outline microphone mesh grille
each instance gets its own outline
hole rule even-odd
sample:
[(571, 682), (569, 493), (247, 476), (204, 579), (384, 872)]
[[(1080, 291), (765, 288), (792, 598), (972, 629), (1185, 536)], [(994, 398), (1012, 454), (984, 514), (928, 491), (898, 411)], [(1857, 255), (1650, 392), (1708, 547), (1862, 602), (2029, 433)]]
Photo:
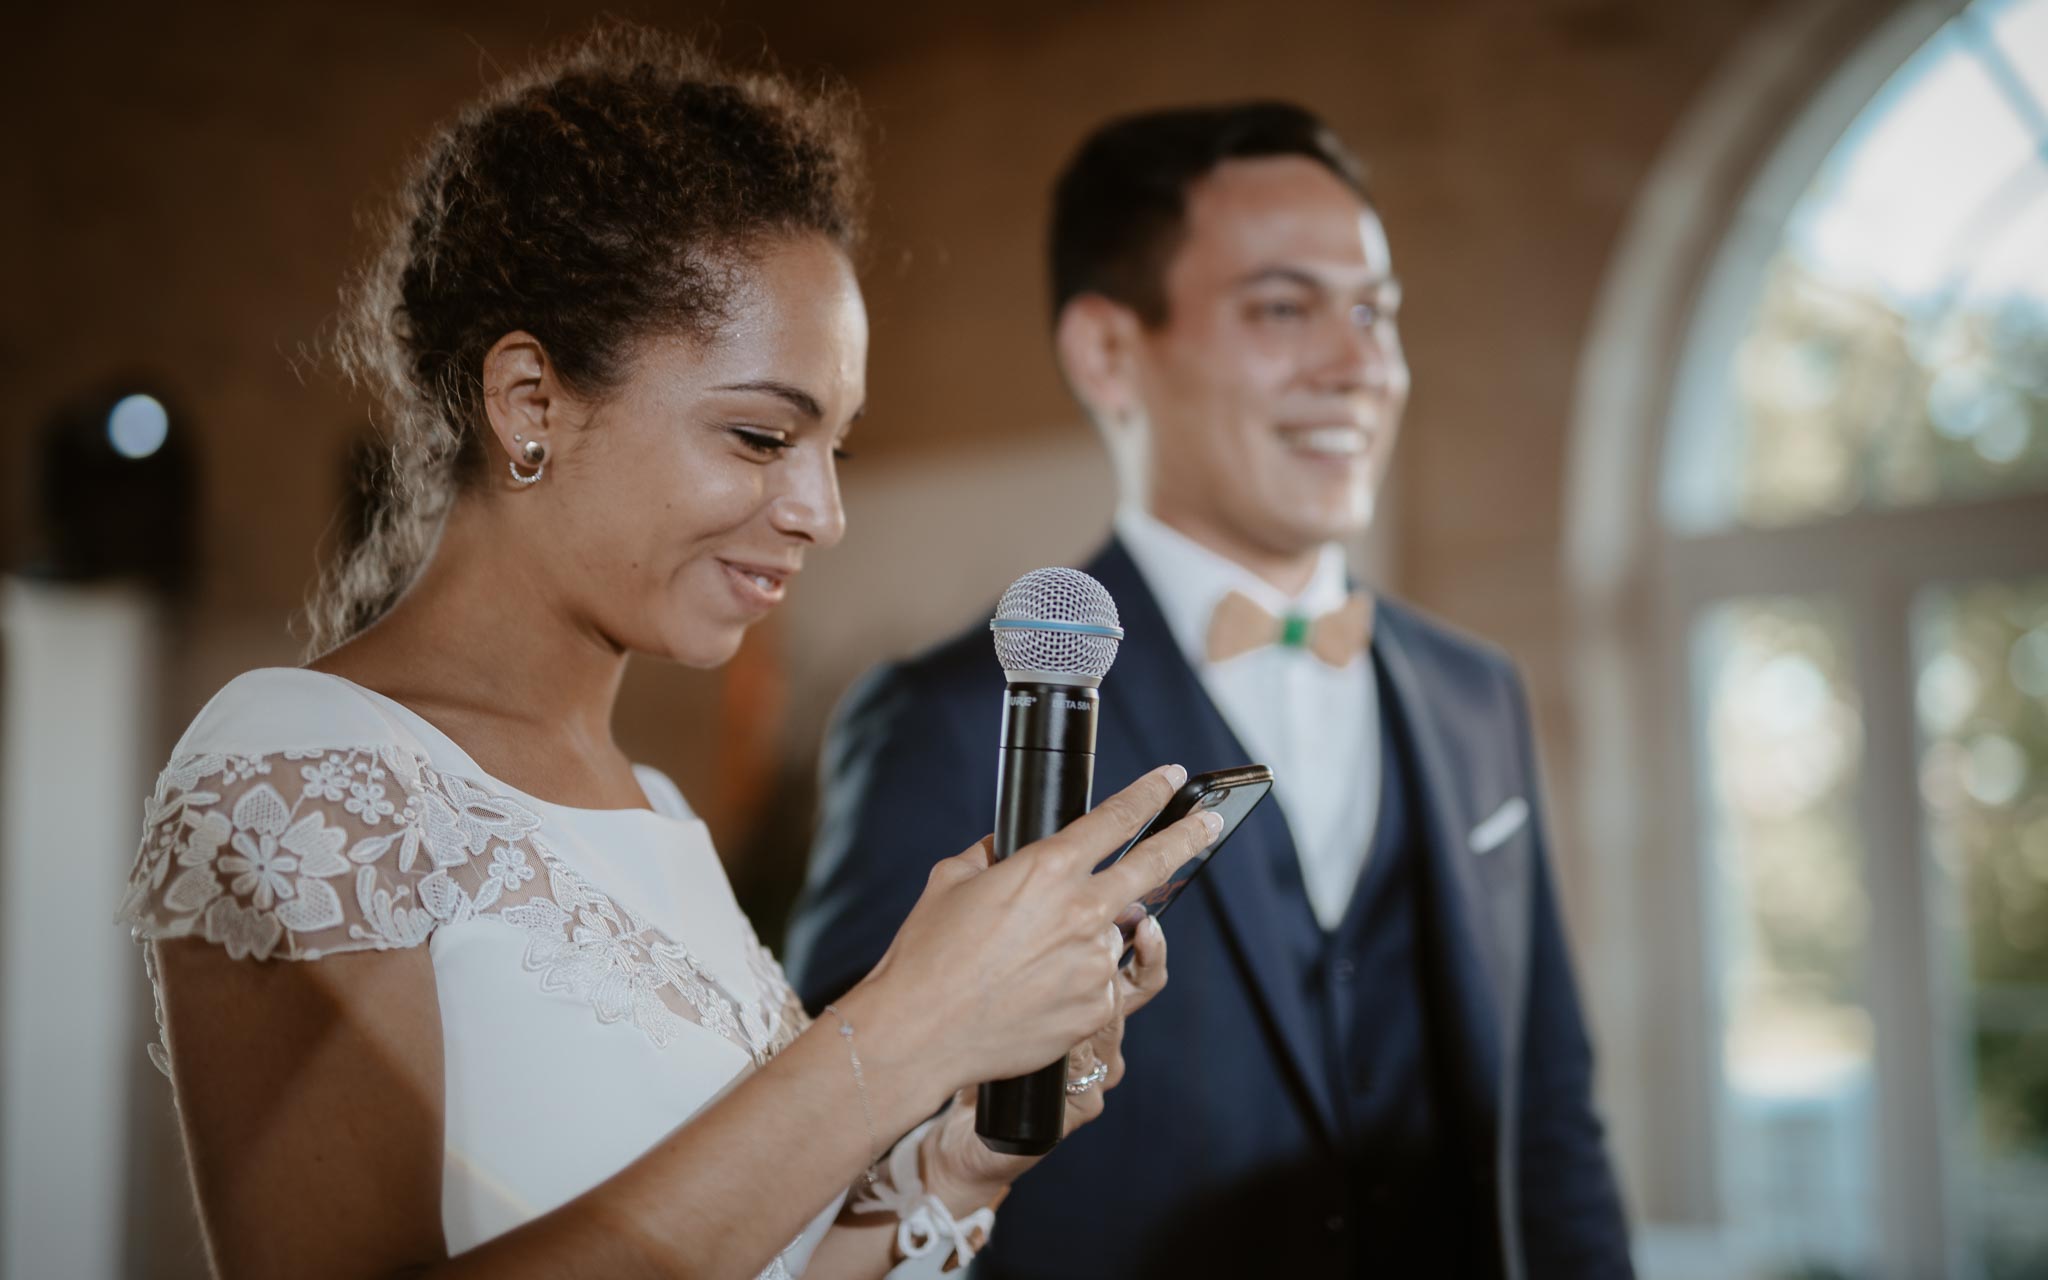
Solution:
[[(1002, 621), (1065, 623), (1120, 628), (1116, 605), (1105, 588), (1088, 574), (1065, 568), (1042, 568), (1025, 575), (1010, 586), (1001, 597), (995, 617)], [(1048, 675), (1070, 675), (1098, 682), (1109, 670), (1120, 642), (1113, 637), (1054, 630), (1019, 628), (994, 631), (996, 652), (1006, 673), (1025, 672)]]

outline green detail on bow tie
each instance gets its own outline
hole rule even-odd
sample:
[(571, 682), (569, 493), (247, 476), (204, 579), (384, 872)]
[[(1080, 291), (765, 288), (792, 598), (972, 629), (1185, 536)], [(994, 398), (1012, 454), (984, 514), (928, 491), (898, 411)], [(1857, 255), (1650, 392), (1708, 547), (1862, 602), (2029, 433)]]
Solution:
[(1286, 647), (1304, 647), (1307, 643), (1310, 631), (1311, 621), (1308, 617), (1300, 615), (1290, 615), (1284, 619), (1279, 643)]

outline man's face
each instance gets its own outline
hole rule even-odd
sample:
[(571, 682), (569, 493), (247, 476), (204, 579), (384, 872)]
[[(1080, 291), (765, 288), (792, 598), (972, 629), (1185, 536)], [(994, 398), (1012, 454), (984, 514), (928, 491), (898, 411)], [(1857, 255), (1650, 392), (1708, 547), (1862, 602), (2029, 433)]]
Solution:
[(1135, 377), (1149, 433), (1142, 450), (1144, 493), (1154, 515), (1224, 548), (1260, 557), (1292, 557), (1363, 529), (1371, 520), (1375, 490), (1390, 458), (1410, 383), (1396, 328), (1399, 294), (1383, 229), (1376, 214), (1338, 178), (1313, 160), (1292, 156), (1226, 161), (1189, 191), (1185, 238), (1166, 268), (1166, 322), (1138, 338)]

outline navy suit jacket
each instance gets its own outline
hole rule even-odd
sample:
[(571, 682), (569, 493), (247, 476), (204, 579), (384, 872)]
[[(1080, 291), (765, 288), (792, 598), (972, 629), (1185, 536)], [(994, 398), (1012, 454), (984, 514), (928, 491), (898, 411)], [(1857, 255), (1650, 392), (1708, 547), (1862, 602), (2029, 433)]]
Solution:
[[(1270, 868), (1293, 865), (1294, 847), (1279, 805), (1261, 805), (1167, 918), (1170, 984), (1126, 1029), (1126, 1075), (1102, 1117), (1068, 1139), (1012, 1189), (977, 1276), (1327, 1275), (1346, 1271), (1342, 1131), (1307, 1003), (1284, 970), (1274, 931), (1297, 919), (1276, 897), (1300, 886)], [(1553, 889), (1530, 724), (1520, 684), (1505, 657), (1389, 601), (1379, 602), (1373, 650), (1411, 734), (1426, 832), (1427, 1000), (1446, 1046), (1443, 1073), (1459, 1116), (1451, 1162), (1470, 1183), (1466, 1202), (1490, 1210), (1468, 1225), (1492, 1274), (1513, 1278), (1628, 1276), (1627, 1232), (1592, 1100), (1592, 1057)], [(992, 827), (1002, 682), (986, 628), (977, 627), (921, 657), (874, 671), (849, 694), (825, 743), (820, 831), (787, 939), (786, 965), (806, 1005), (816, 1010), (870, 972), (922, 890), (931, 863), (968, 847)], [(1127, 635), (1102, 692), (1094, 794), (1104, 797), (1158, 764), (1178, 762), (1195, 774), (1248, 760), (1178, 648), (1143, 578), (1114, 541), (1087, 568), (1117, 600)], [(1473, 830), (1519, 798), (1528, 820), (1489, 849)]]

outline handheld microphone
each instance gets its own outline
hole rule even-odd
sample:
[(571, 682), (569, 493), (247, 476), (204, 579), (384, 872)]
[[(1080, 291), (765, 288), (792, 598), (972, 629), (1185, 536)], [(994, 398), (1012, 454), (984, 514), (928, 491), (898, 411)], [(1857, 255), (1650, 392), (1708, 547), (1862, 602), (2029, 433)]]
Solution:
[[(1095, 578), (1071, 569), (1045, 567), (1021, 577), (1003, 594), (990, 628), (1007, 681), (1000, 744), (993, 854), (999, 862), (1032, 842), (1053, 834), (1090, 809), (1100, 681), (1111, 665), (1123, 634), (1113, 599)], [(1043, 1155), (1064, 1136), (1066, 1060), (1062, 1059), (1028, 1075), (980, 1085), (975, 1130), (986, 1146), (1008, 1154)]]

